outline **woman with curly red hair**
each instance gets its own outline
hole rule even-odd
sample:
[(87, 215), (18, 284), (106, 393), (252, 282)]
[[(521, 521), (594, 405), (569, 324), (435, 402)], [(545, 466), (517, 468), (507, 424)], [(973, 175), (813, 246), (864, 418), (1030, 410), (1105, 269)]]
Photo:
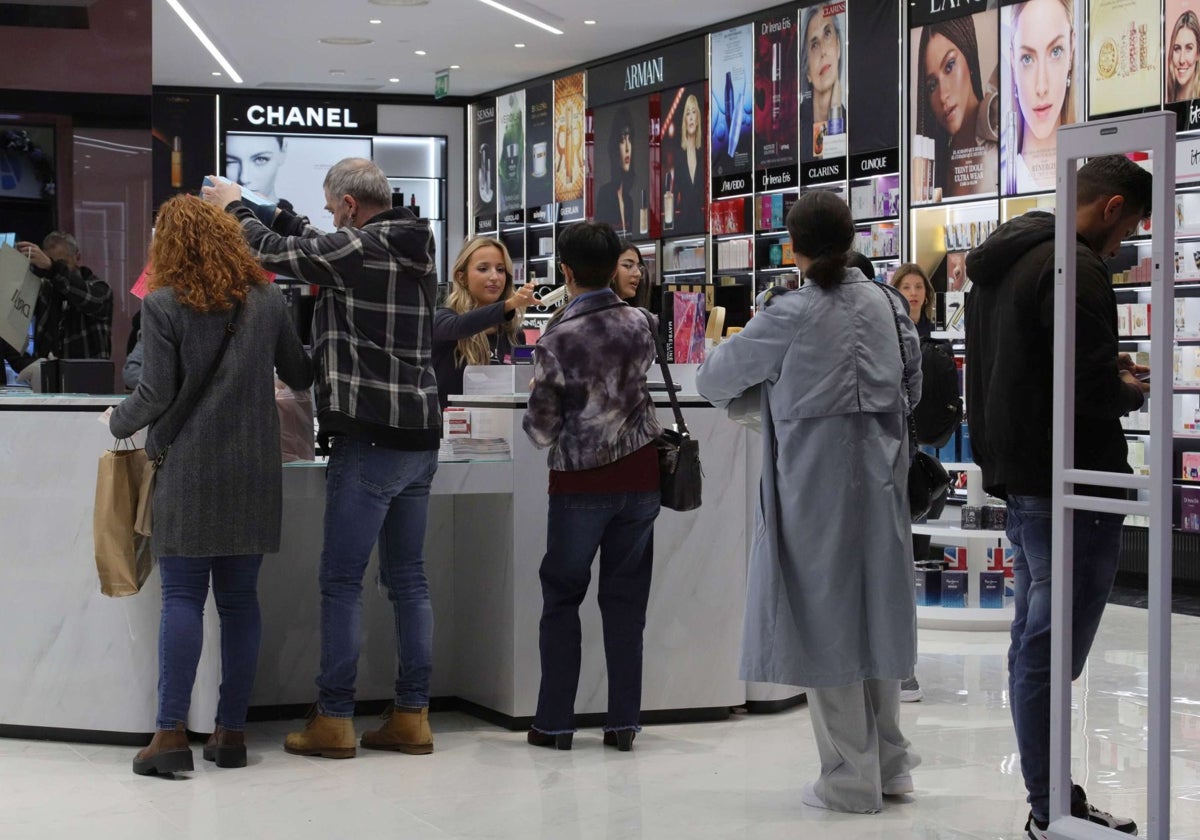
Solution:
[[(159, 460), (154, 491), (154, 523), (151, 548), (161, 570), (163, 607), (160, 627), (158, 707), (155, 738), (134, 758), (133, 772), (144, 775), (194, 769), (186, 732), (190, 699), (202, 645), (202, 616), (211, 578), (221, 626), (222, 678), (214, 732), (204, 749), (204, 757), (223, 767), (241, 767), (247, 762), (243, 733), (262, 632), (255, 586), (263, 554), (279, 551), (282, 489), (279, 423), (274, 398), (274, 374), (295, 390), (312, 386), (313, 366), (300, 341), (278, 288), (267, 283), (234, 218), (192, 196), (177, 196), (161, 206), (151, 250), (153, 273), (142, 309), (143, 370), (135, 391), (111, 413), (110, 427), (115, 437), (126, 438), (147, 425), (147, 457)], [(223, 355), (219, 355), (227, 332), (231, 333)]]

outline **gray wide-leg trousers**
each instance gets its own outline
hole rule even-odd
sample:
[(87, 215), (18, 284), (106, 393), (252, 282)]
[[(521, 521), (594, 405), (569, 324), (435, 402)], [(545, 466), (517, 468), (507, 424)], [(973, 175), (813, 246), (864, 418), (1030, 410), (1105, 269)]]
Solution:
[(870, 679), (843, 687), (806, 689), (814, 733), (821, 762), (820, 778), (814, 784), (815, 792), (831, 810), (858, 813), (873, 813), (882, 809), (882, 787), (892, 780), (906, 775), (921, 762), (919, 757), (909, 751), (910, 744), (899, 728), (900, 681)]

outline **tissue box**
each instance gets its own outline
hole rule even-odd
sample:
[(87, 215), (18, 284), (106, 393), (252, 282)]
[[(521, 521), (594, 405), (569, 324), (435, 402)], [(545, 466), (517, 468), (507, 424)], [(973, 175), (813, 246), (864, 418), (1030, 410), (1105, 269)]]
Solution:
[(968, 591), (968, 573), (964, 571), (944, 571), (941, 577), (941, 606), (945, 608), (963, 608), (967, 607)]

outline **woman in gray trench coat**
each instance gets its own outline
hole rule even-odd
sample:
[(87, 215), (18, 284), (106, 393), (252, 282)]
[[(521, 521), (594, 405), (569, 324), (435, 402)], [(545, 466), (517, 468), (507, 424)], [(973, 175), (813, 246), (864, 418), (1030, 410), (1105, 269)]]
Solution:
[(762, 303), (744, 330), (713, 350), (697, 374), (698, 391), (719, 407), (756, 385), (763, 385), (763, 469), (749, 575), (741, 673), (745, 680), (806, 686), (821, 763), (820, 778), (806, 787), (801, 798), (807, 805), (851, 812), (876, 812), (882, 807), (882, 796), (912, 792), (911, 768), (919, 763), (899, 729), (899, 683), (914, 672), (916, 645), (911, 539), (906, 490), (909, 457), (897, 322), (907, 349), (910, 405), (919, 401), (921, 382), (919, 339), (910, 319), (894, 317), (906, 305), (902, 298), (845, 264), (855, 231), (847, 205), (828, 191), (803, 194), (787, 216), (797, 265), (807, 278), (801, 288)]

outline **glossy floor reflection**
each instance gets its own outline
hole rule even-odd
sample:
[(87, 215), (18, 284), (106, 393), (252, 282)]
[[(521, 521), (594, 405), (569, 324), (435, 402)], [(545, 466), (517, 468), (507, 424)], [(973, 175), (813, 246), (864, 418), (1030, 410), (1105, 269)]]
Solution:
[[(201, 761), (197, 745), (195, 773), (172, 780), (134, 777), (129, 770), (133, 749), (0, 739), (0, 836), (6, 839), (285, 838), (538, 838), (550, 840), (661, 838), (766, 840), (770, 838), (835, 838), (839, 840), (1018, 838), (1027, 813), (1005, 696), (1005, 634), (922, 632), (919, 670), (925, 701), (902, 707), (906, 732), (925, 761), (915, 773), (916, 794), (907, 800), (890, 801), (881, 815), (853, 817), (808, 809), (799, 801), (799, 789), (815, 773), (816, 757), (806, 708), (769, 716), (738, 715), (722, 723), (647, 727), (629, 754), (602, 747), (598, 729), (580, 732), (571, 753), (528, 747), (522, 733), (510, 733), (460, 714), (434, 715), (437, 752), (425, 758), (363, 751), (352, 761), (332, 761), (289, 756), (280, 749), (287, 723), (255, 724), (250, 732), (251, 767), (222, 771)], [(1145, 821), (1146, 611), (1110, 605), (1087, 672), (1077, 685), (1076, 776), (1098, 806)], [(1200, 840), (1200, 664), (1193, 654), (1200, 644), (1200, 617), (1175, 616), (1173, 838)], [(355, 721), (360, 732), (374, 721)]]

